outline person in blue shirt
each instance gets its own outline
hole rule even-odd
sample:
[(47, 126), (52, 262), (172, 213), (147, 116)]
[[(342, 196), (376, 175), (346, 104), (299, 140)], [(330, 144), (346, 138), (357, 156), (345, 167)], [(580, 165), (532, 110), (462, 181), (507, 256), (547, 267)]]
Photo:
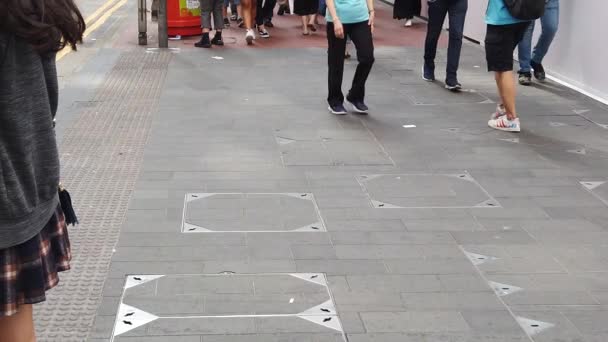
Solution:
[(365, 93), (365, 85), (374, 62), (374, 48), (372, 34), (373, 34), (375, 13), (373, 0), (326, 0), (327, 10), (328, 67), (328, 86), (329, 90), (328, 99), (330, 113), (338, 115), (347, 114), (344, 104), (344, 96), (341, 89), (342, 85), (346, 44), (346, 37), (349, 37), (355, 46), (359, 63), (356, 70), (351, 88), (345, 100), (352, 104), (354, 112), (366, 114), (369, 110), (364, 101)]
[(499, 130), (513, 132), (520, 132), (521, 128), (520, 121), (516, 109), (516, 91), (515, 82), (513, 74), (513, 52), (522, 39), (526, 30), (531, 22), (525, 21), (514, 18), (510, 13), (503, 0), (489, 0), (486, 16), (487, 29), (485, 41), (486, 58), (488, 66), (488, 71), (494, 72), (498, 91), (501, 101), (488, 123), (490, 127)]
[(532, 52), (532, 43), (533, 33), (535, 26), (534, 22), (531, 23), (525, 33), (523, 38), (518, 47), (518, 53), (520, 69), (518, 72), (519, 76), (519, 83), (523, 85), (530, 85), (532, 81), (532, 76), (531, 71), (534, 70), (534, 76), (539, 82), (544, 82), (546, 78), (545, 71), (542, 62), (548, 51), (557, 32), (559, 24), (559, 0), (546, 0), (546, 3), (544, 15), (540, 18), (542, 28), (542, 32)]

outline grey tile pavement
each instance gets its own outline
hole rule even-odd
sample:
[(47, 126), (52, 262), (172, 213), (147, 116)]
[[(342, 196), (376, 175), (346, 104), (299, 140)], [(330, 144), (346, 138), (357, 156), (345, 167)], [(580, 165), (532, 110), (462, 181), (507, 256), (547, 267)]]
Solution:
[[(608, 140), (604, 131), (572, 113), (575, 108), (591, 108), (593, 118), (608, 118), (608, 108), (555, 84), (520, 89), (519, 104), (525, 131), (518, 135), (492, 131), (484, 125), (497, 102), (492, 78), (474, 65), (484, 65), (482, 49), (465, 43), (460, 79), (475, 92), (447, 93), (439, 85), (419, 83), (420, 48), (387, 46), (377, 46), (377, 62), (369, 82), (368, 101), (374, 111), (368, 116), (333, 117), (325, 112), (324, 49), (228, 49), (209, 52), (184, 49), (172, 56), (137, 181), (134, 187), (89, 339), (93, 342), (111, 341), (119, 305), (133, 299), (123, 289), (127, 275), (159, 275), (325, 273), (344, 333), (350, 342), (485, 342), (606, 341), (608, 337), (608, 217), (606, 184), (587, 191), (579, 182), (608, 180)], [(177, 342), (344, 342), (342, 332), (300, 318), (273, 316), (216, 317), (257, 308), (290, 308), (289, 299), (301, 300), (296, 294), (261, 295), (275, 284), (258, 280), (253, 290), (236, 281), (219, 285), (209, 281), (195, 283), (176, 280), (140, 285), (140, 309), (187, 316), (170, 320), (158, 319), (114, 338), (116, 342), (160, 341)], [(313, 193), (318, 207), (260, 197), (248, 202), (229, 196), (187, 207), (186, 220), (217, 232), (181, 233), (186, 193)], [(235, 295), (203, 300), (192, 293), (207, 288), (260, 294), (255, 302)], [(322, 219), (328, 232), (284, 232), (318, 218)], [(527, 333), (518, 322), (519, 317), (551, 324), (545, 331)], [(360, 181), (364, 175), (403, 175), (399, 181)], [(495, 293), (490, 282), (521, 289), (509, 294)], [(374, 209), (372, 199), (408, 208)], [(467, 172), (475, 182), (447, 178), (443, 175)], [(499, 204), (492, 208), (475, 206), (491, 198)], [(346, 64), (347, 79), (354, 72), (353, 63)], [(220, 62), (210, 58), (214, 53), (226, 58)], [(475, 253), (485, 257), (469, 259), (465, 253)], [(242, 232), (228, 232), (234, 226), (243, 227)], [(277, 232), (254, 233), (250, 230), (268, 230)]]

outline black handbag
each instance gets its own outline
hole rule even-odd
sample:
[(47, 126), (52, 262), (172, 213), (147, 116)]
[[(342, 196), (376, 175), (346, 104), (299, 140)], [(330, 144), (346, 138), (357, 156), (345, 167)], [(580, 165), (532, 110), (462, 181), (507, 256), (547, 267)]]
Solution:
[(73, 207), (71, 196), (67, 190), (60, 184), (58, 187), (58, 191), (60, 203), (63, 212), (65, 217), (65, 221), (67, 225), (71, 225), (74, 226), (79, 223), (77, 216)]
[(546, 0), (504, 0), (505, 5), (512, 16), (517, 19), (524, 20), (535, 20), (543, 16), (545, 10)]

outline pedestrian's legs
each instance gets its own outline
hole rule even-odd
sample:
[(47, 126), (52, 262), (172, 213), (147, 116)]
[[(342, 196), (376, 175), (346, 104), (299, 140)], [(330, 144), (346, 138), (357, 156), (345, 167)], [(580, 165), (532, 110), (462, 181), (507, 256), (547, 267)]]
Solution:
[(367, 79), (370, 73), (375, 60), (374, 57), (374, 48), (371, 29), (367, 22), (360, 22), (362, 23), (353, 24), (349, 34), (349, 36), (355, 46), (357, 53), (358, 65), (354, 77), (351, 90), (349, 92), (348, 96), (349, 100), (359, 101), (363, 101), (365, 96), (365, 87)]
[(7, 317), (0, 317), (0, 330), (3, 334), (0, 334), (0, 342), (35, 342), (36, 340), (33, 319), (33, 305), (23, 305), (19, 307), (19, 312), (15, 315)]
[(222, 0), (212, 0), (213, 12), (214, 30), (215, 28), (216, 32), (221, 33), (223, 28), (224, 23), (223, 20), (224, 18), (223, 13), (223, 9), (222, 11), (223, 5)]
[[(254, 25), (254, 21), (256, 17), (257, 7), (257, 1), (255, 0), (242, 0), (242, 13), (246, 29), (253, 29)], [(263, 0), (258, 0), (261, 1)]]
[[(344, 55), (346, 47), (346, 39), (344, 38), (340, 39), (335, 36), (334, 27), (333, 23), (328, 23), (327, 28), (328, 50), (328, 89), (329, 93), (327, 99), (330, 106), (342, 105), (344, 101), (344, 97), (341, 89), (342, 85), (344, 66)], [(347, 24), (344, 25), (345, 30), (347, 30)]]
[(526, 30), (522, 39), (518, 46), (519, 70), (519, 74), (526, 73), (531, 73), (531, 60), (532, 38), (535, 25), (534, 21), (531, 21), (527, 29)]
[(457, 80), (457, 72), (459, 65), (465, 20), (468, 7), (468, 0), (453, 0), (450, 4), (448, 9), (449, 17), (449, 40), (448, 55), (446, 79), (446, 84), (450, 85), (458, 83)]
[(544, 15), (541, 17), (542, 33), (534, 49), (532, 61), (538, 64), (541, 64), (550, 47), (551, 44), (557, 32), (559, 24), (559, 0), (549, 0), (546, 6)]
[(212, 27), (211, 17), (215, 0), (200, 0), (201, 18), (201, 25), (203, 34), (207, 33), (207, 34), (211, 31)]
[(424, 57), (425, 63), (425, 67), (434, 70), (435, 66), (434, 61), (436, 55), (438, 40), (440, 36), (448, 9), (447, 2), (449, 0), (437, 0), (429, 2), (428, 15), (428, 22), (427, 33), (425, 43), (425, 53)]
[(266, 1), (263, 8), (263, 17), (265, 22), (269, 22), (272, 20), (274, 12), (274, 8), (276, 7), (277, 1), (278, 0), (266, 0)]
[(259, 30), (263, 27), (264, 23), (264, 15), (263, 4), (263, 0), (258, 0), (256, 3), (256, 14), (255, 19), (257, 27), (258, 25), (258, 30)]
[(508, 119), (511, 120), (517, 118), (516, 105), (516, 88), (512, 70), (503, 72), (495, 72), (495, 78), (500, 98), (501, 98), (503, 106), (505, 107)]

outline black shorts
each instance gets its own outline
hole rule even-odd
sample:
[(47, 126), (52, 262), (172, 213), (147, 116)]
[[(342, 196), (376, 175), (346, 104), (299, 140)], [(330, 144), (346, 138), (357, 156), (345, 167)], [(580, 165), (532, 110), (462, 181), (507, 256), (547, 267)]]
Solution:
[(514, 50), (522, 39), (527, 28), (530, 23), (528, 22), (506, 25), (487, 25), (487, 29), (485, 43), (486, 58), (488, 66), (488, 71), (503, 72), (513, 70), (513, 54)]

